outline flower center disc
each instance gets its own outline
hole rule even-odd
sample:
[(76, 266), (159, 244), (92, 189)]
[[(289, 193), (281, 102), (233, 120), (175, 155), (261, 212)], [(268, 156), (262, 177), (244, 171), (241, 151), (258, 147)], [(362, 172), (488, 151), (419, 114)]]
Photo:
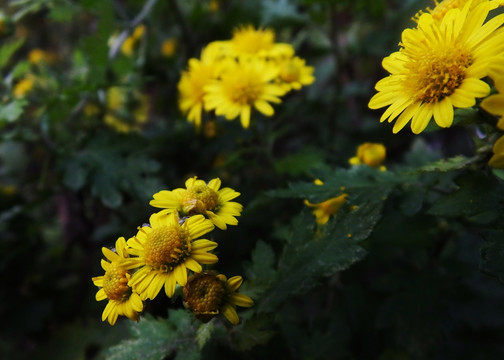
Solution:
[(216, 207), (218, 200), (218, 194), (212, 189), (205, 185), (196, 185), (186, 190), (184, 194), (181, 199), (182, 208), (185, 213), (190, 214), (202, 214), (209, 210), (213, 209)]
[(202, 275), (195, 275), (188, 283), (184, 289), (184, 294), (187, 307), (196, 314), (218, 314), (225, 292), (224, 284), (214, 275)]
[(186, 237), (183, 230), (176, 226), (162, 226), (151, 229), (153, 230), (149, 234), (144, 246), (145, 252), (145, 263), (153, 268), (157, 270), (170, 270), (186, 258), (190, 252), (190, 244), (186, 241)]
[(449, 49), (432, 49), (427, 53), (420, 54), (421, 56), (411, 63), (409, 67), (410, 73), (408, 83), (411, 79), (416, 95), (416, 99), (424, 103), (432, 103), (440, 101), (446, 97), (450, 96), (461, 84), (465, 78), (468, 67), (473, 63), (470, 55), (460, 47)]
[(103, 289), (109, 300), (121, 300), (128, 296), (130, 289), (127, 284), (128, 280), (126, 276), (126, 270), (117, 265), (117, 263), (111, 262), (109, 268), (104, 275), (103, 282)]

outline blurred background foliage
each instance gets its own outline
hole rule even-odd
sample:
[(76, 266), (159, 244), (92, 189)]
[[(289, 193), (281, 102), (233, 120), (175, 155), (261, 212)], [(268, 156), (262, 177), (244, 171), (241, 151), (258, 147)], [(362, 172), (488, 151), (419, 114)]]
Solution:
[[(489, 154), (483, 139), (473, 142), (481, 128), (457, 127), (425, 133), (393, 135), (390, 126), (378, 123), (379, 114), (366, 108), (376, 82), (385, 75), (380, 60), (397, 49), (401, 30), (412, 25), (411, 16), (432, 3), (418, 0), (263, 0), (259, 1), (205, 0), (15, 0), (2, 2), (0, 34), (0, 268), (3, 289), (0, 293), (0, 352), (3, 359), (195, 359), (271, 357), (309, 359), (496, 359), (504, 357), (504, 287), (503, 186), (500, 177), (486, 166)], [(243, 275), (245, 281), (240, 291), (254, 298), (254, 308), (238, 310), (243, 322), (235, 328), (219, 318), (203, 325), (182, 308), (182, 300), (159, 297), (148, 303), (139, 324), (123, 319), (114, 326), (100, 322), (104, 304), (96, 301), (91, 277), (100, 275), (101, 246), (111, 247), (119, 236), (131, 237), (155, 210), (147, 204), (156, 191), (181, 187), (189, 175), (208, 180), (215, 177), (242, 194), (237, 200), (245, 206), (238, 225), (218, 234), (219, 270), (229, 276)], [(207, 118), (198, 132), (177, 109), (177, 83), (190, 58), (199, 56), (202, 48), (211, 41), (230, 39), (234, 27), (244, 24), (274, 28), (278, 42), (288, 42), (315, 70), (316, 83), (288, 95), (270, 119), (254, 113), (251, 127), (245, 131), (238, 122)], [(387, 146), (387, 172), (364, 166), (349, 167), (348, 161), (362, 142), (378, 142)], [(318, 226), (303, 199), (316, 203), (342, 194), (342, 186), (349, 200), (325, 226)], [(108, 39), (129, 37), (140, 23), (146, 31), (123, 50)], [(324, 187), (312, 183), (317, 177), (324, 181)]]

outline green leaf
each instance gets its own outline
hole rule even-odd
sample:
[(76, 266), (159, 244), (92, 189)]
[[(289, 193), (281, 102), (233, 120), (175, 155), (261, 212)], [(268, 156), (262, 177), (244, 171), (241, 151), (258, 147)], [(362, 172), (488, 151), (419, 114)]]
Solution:
[(23, 114), (24, 108), (28, 105), (28, 101), (24, 99), (17, 99), (19, 100), (14, 100), (6, 105), (0, 105), (0, 122), (3, 121), (11, 122), (15, 121)]
[(234, 328), (231, 334), (232, 338), (231, 344), (236, 350), (241, 351), (249, 350), (255, 346), (267, 344), (271, 338), (275, 335), (275, 332), (271, 330), (271, 317), (264, 315), (255, 315), (252, 319), (248, 320), (243, 324)]
[(319, 151), (315, 149), (305, 149), (298, 153), (292, 154), (287, 156), (282, 159), (277, 161), (274, 163), (275, 171), (279, 174), (288, 174), (293, 176), (297, 176), (304, 173), (307, 173), (307, 171), (323, 164), (323, 154)]
[(21, 61), (17, 63), (12, 71), (12, 79), (15, 80), (22, 77), (30, 70), (31, 64), (27, 61)]
[(4, 44), (0, 49), (0, 69), (1, 69), (7, 65), (10, 59), (15, 52), (22, 46), (24, 42), (24, 38), (20, 38), (16, 40), (14, 40)]
[(487, 230), (482, 233), (483, 238), (485, 239), (485, 243), (481, 249), (481, 270), (486, 273), (499, 278), (500, 281), (504, 282), (504, 230)]
[(251, 254), (251, 259), (252, 261), (245, 264), (246, 276), (247, 281), (242, 285), (241, 291), (254, 299), (259, 297), (265, 291), (266, 291), (275, 280), (275, 271), (274, 267), (275, 263), (275, 255), (271, 246), (262, 241), (258, 241), (254, 249)]
[(208, 322), (208, 323), (200, 325), (196, 333), (196, 340), (198, 344), (199, 349), (201, 350), (211, 337), (215, 329), (215, 326), (213, 321)]
[(442, 159), (438, 161), (428, 164), (417, 169), (416, 171), (423, 172), (445, 172), (459, 170), (464, 168), (475, 161), (480, 158), (477, 157), (468, 158), (464, 156), (459, 155), (451, 158), (446, 159)]
[(434, 215), (451, 217), (464, 216), (477, 223), (484, 223), (492, 221), (499, 215), (502, 208), (502, 201), (504, 193), (504, 187), (493, 176), (489, 176), (481, 172), (469, 172), (459, 177), (456, 181), (459, 189), (438, 199), (428, 211), (428, 213)]
[(73, 190), (78, 190), (82, 188), (85, 184), (86, 178), (88, 174), (88, 168), (83, 164), (80, 161), (74, 160), (67, 162), (64, 172), (63, 183), (68, 187)]
[(191, 323), (192, 315), (184, 310), (171, 310), (168, 319), (155, 319), (150, 316), (143, 317), (138, 323), (131, 322), (130, 326), (130, 331), (133, 335), (133, 339), (126, 340), (117, 345), (110, 348), (105, 351), (105, 356), (107, 360), (134, 360), (138, 359), (147, 360), (160, 360), (166, 358), (172, 358), (177, 360), (194, 359), (199, 359), (200, 355), (196, 343), (196, 330)]

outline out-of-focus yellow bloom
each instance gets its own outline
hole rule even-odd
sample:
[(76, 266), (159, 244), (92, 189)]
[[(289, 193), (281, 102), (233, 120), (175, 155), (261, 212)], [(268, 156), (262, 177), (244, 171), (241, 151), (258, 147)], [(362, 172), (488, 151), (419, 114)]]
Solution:
[(24, 97), (35, 88), (35, 77), (33, 76), (27, 76), (19, 81), (15, 86), (13, 90), (13, 95), (17, 98), (22, 98)]
[(174, 37), (166, 39), (162, 44), (161, 49), (161, 54), (165, 57), (172, 57), (174, 54), (177, 46), (177, 42), (175, 38), (172, 38)]
[(278, 79), (279, 84), (287, 91), (293, 90), (299, 90), (303, 86), (312, 84), (315, 80), (314, 75), (313, 77), (314, 68), (310, 66), (306, 66), (305, 60), (298, 57), (295, 57), (287, 59), (281, 60), (278, 62), (279, 70), (280, 68)]
[(502, 169), (504, 169), (504, 136), (501, 136), (495, 143), (493, 147), (493, 153), (494, 153), (490, 160), (488, 164), (492, 167)]
[[(336, 214), (339, 209), (346, 203), (348, 194), (344, 193), (340, 195), (329, 199), (320, 203), (310, 203), (308, 200), (304, 200), (305, 205), (313, 209), (312, 211), (316, 218), (316, 222), (321, 225), (323, 225), (327, 223), (331, 215)], [(324, 184), (320, 179), (316, 179), (314, 182), (316, 185), (321, 186)]]
[(149, 100), (148, 96), (141, 93), (135, 90), (124, 87), (116, 86), (118, 87), (112, 87), (107, 90), (106, 99), (107, 111), (104, 117), (105, 123), (119, 132), (141, 131), (141, 125), (148, 121)]
[(31, 64), (36, 65), (42, 63), (49, 63), (47, 64), (53, 63), (56, 61), (57, 55), (53, 52), (40, 49), (36, 48), (36, 49), (31, 50), (28, 55), (28, 60)]
[(483, 100), (480, 105), (484, 110), (494, 115), (500, 116), (497, 124), (497, 128), (504, 130), (504, 77), (501, 77), (494, 81), (495, 86), (498, 91), (498, 94), (491, 95)]
[(100, 112), (100, 108), (95, 104), (91, 102), (87, 102), (83, 109), (83, 111), (85, 116), (88, 117), (92, 117), (98, 115)]
[[(448, 11), (452, 9), (462, 9), (469, 0), (441, 0), (441, 2), (436, 0), (432, 0), (435, 4), (434, 10), (429, 7), (425, 8), (439, 24), (440, 23)], [(471, 10), (478, 5), (483, 2), (488, 2), (488, 0), (473, 0), (471, 6), (470, 10)], [(425, 11), (420, 10), (412, 19), (417, 22), (420, 17)], [(494, 1), (495, 7), (499, 5)]]
[(251, 57), (249, 56), (274, 58), (285, 57), (290, 58), (295, 54), (292, 45), (284, 43), (275, 43), (275, 34), (273, 30), (269, 29), (256, 29), (251, 25), (235, 28), (230, 43), (233, 55), (240, 56)]
[(210, 12), (217, 12), (219, 10), (220, 6), (219, 1), (215, 0), (211, 0), (208, 7)]
[(145, 25), (141, 24), (136, 27), (135, 28), (132, 34), (132, 37), (137, 40), (140, 40), (144, 35), (146, 31), (146, 29)]
[(215, 114), (225, 116), (227, 120), (233, 120), (239, 116), (243, 127), (248, 128), (250, 121), (252, 106), (266, 116), (273, 116), (274, 110), (270, 103), (281, 103), (280, 97), (287, 91), (280, 86), (271, 82), (278, 76), (278, 68), (275, 66), (259, 58), (249, 58), (251, 59), (231, 63), (222, 74), (219, 81), (210, 81), (209, 85), (205, 86), (204, 105), (206, 111), (215, 110)]
[(386, 149), (384, 145), (379, 143), (371, 143), (367, 142), (362, 144), (358, 147), (356, 156), (349, 159), (349, 163), (353, 165), (359, 165), (364, 164), (373, 167), (380, 167), (380, 170), (385, 170), (385, 166), (381, 166), (384, 161), (386, 157)]
[(135, 49), (137, 42), (138, 41), (134, 38), (130, 36), (125, 39), (121, 46), (121, 51), (124, 55), (129, 56), (131, 56), (133, 53)]
[[(139, 42), (144, 35), (146, 31), (145, 25), (141, 24), (136, 27), (133, 31), (132, 35), (126, 38), (121, 45), (121, 53), (127, 56), (132, 56), (138, 45)], [(117, 35), (113, 35), (108, 42), (110, 47), (114, 43), (117, 38)]]

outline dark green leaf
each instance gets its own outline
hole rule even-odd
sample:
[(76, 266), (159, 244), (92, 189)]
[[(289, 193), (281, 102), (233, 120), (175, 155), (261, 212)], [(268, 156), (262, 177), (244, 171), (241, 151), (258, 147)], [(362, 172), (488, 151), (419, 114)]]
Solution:
[(16, 40), (14, 40), (4, 44), (0, 49), (0, 69), (1, 69), (6, 66), (13, 54), (22, 46), (24, 42), (24, 38), (20, 38)]
[(481, 259), (482, 257), (481, 267), (482, 271), (491, 275), (496, 276), (504, 283), (504, 230), (488, 230), (483, 232), (482, 236), (484, 237), (485, 243), (481, 249)]

